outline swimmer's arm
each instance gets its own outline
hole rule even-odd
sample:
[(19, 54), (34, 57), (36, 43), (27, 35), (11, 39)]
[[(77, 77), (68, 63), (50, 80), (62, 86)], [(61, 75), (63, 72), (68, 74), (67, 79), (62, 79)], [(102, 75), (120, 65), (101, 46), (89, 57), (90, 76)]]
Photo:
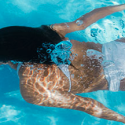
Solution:
[[(86, 14), (72, 22), (57, 24), (54, 25), (55, 29), (57, 28), (57, 30), (60, 30), (58, 32), (62, 33), (64, 36), (68, 33), (80, 30), (83, 30), (95, 22), (102, 18), (106, 17), (106, 16), (119, 11), (125, 10), (125, 4), (121, 5), (111, 6), (99, 8), (95, 9), (92, 11)], [(76, 20), (77, 22), (78, 20), (83, 21), (83, 24), (79, 26), (76, 24)]]

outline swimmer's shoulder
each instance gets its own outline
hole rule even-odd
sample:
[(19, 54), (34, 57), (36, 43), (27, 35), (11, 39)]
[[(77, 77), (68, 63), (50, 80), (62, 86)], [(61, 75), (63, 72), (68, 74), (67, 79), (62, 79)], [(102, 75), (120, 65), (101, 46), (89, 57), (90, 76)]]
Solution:
[(72, 51), (78, 52), (78, 53), (82, 51), (82, 52), (87, 50), (88, 49), (87, 44), (86, 42), (82, 42), (75, 40), (70, 40), (70, 41), (72, 44)]
[(86, 51), (88, 49), (93, 49), (101, 52), (102, 44), (91, 42), (86, 42), (82, 41), (82, 42), (75, 40), (71, 40), (70, 42), (72, 43), (73, 47), (74, 50), (78, 49), (80, 52), (80, 50), (84, 51), (82, 50)]

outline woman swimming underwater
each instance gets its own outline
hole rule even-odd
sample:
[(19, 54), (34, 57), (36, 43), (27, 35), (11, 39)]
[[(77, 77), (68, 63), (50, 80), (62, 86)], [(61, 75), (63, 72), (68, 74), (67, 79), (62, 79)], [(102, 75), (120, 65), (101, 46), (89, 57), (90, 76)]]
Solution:
[[(0, 61), (3, 63), (7, 63), (13, 68), (18, 70), (18, 74), (20, 79), (20, 89), (22, 96), (27, 102), (41, 106), (58, 107), (78, 110), (83, 111), (96, 117), (117, 121), (125, 123), (125, 117), (107, 108), (102, 104), (93, 99), (81, 97), (74, 94), (78, 93), (82, 93), (95, 91), (100, 90), (110, 90), (112, 91), (125, 90), (124, 75), (124, 68), (123, 64), (124, 60), (123, 50), (125, 45), (125, 39), (123, 38), (103, 45), (90, 42), (80, 42), (75, 40), (65, 41), (69, 39), (64, 37), (66, 34), (74, 31), (83, 30), (93, 23), (102, 18), (115, 12), (125, 10), (125, 4), (122, 5), (105, 7), (96, 9), (72, 22), (66, 23), (56, 24), (48, 26), (41, 26), (40, 28), (20, 27), (10, 27), (4, 28), (0, 30)], [(115, 56), (114, 49), (117, 49), (117, 56)], [(17, 61), (17, 64), (13, 64), (12, 60), (13, 61)]]

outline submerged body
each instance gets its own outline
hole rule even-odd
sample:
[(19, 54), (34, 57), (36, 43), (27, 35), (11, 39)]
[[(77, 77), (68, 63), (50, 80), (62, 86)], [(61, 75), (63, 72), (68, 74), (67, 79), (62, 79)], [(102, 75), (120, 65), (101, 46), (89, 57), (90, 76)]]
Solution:
[[(71, 63), (68, 68), (70, 75), (71, 85), (71, 89), (69, 93), (70, 86), (69, 82), (69, 78), (65, 75), (56, 63), (50, 64), (45, 63), (41, 65), (40, 60), (36, 60), (37, 54), (33, 57), (31, 56), (33, 62), (35, 59), (35, 63), (25, 62), (18, 68), (17, 67), (18, 64), (14, 64), (11, 62), (8, 63), (12, 68), (19, 69), (20, 87), (21, 93), (23, 97), (27, 102), (38, 105), (42, 106), (46, 106), (66, 108), (78, 110), (83, 111), (97, 117), (112, 120), (121, 122), (125, 123), (125, 117), (107, 108), (102, 104), (94, 100), (89, 98), (85, 98), (75, 95), (77, 93), (82, 93), (95, 91), (100, 90), (109, 90), (109, 84), (105, 76), (102, 64), (103, 56), (98, 57), (100, 58), (95, 58), (96, 55), (92, 55), (91, 58), (87, 55), (87, 51), (91, 49), (102, 53), (102, 44), (97, 44), (90, 42), (84, 43), (86, 42), (80, 42), (73, 40), (71, 40), (72, 45), (70, 59)], [(62, 39), (63, 40), (68, 40), (64, 36), (68, 33), (75, 31), (82, 30), (98, 20), (102, 18), (115, 12), (120, 11), (125, 9), (125, 4), (119, 6), (99, 8), (92, 11), (72, 22), (51, 25), (51, 29), (57, 33), (61, 37), (55, 44)], [(121, 79), (120, 88), (124, 90), (124, 79)], [(46, 32), (42, 32), (44, 36), (51, 36), (48, 41), (53, 37), (54, 38), (52, 34), (46, 34)], [(125, 39), (116, 40), (120, 42), (125, 42)], [(47, 57), (49, 61), (52, 61), (48, 53)], [(42, 61), (47, 62), (47, 60), (44, 60), (44, 56), (42, 56)], [(46, 49), (42, 46), (44, 49), (44, 54), (46, 51)], [(17, 55), (13, 58), (18, 58), (18, 55), (14, 54)], [(38, 41), (40, 41), (38, 36)], [(28, 50), (25, 48), (26, 52)], [(23, 60), (23, 53), (22, 58)], [(13, 52), (12, 55), (13, 57)]]
[[(102, 48), (102, 44), (97, 44), (90, 42), (84, 43), (86, 42), (79, 42), (74, 40), (70, 40), (73, 45), (71, 51), (77, 55), (71, 62), (73, 66), (69, 66), (69, 69), (72, 87), (71, 85), (71, 90), (72, 91), (68, 92), (69, 88), (69, 81), (67, 77), (60, 69), (57, 65), (33, 64), (35, 65), (31, 66), (31, 68), (29, 63), (21, 66), (19, 70), (20, 83), (20, 87), (21, 93), (23, 97), (27, 102), (38, 105), (43, 106), (57, 107), (74, 109), (87, 112), (88, 113), (97, 117), (113, 120), (123, 122), (125, 123), (125, 119), (124, 116), (118, 114), (102, 105), (102, 104), (94, 100), (89, 98), (85, 98), (75, 95), (77, 93), (83, 93), (95, 91), (100, 90), (108, 90), (109, 88), (107, 80), (106, 80), (102, 65), (101, 64), (100, 60), (96, 59), (92, 59), (87, 56), (86, 51), (89, 49), (93, 49), (101, 52)], [(121, 90), (124, 90), (125, 85), (122, 79), (121, 84)], [(103, 61), (102, 57), (101, 60)]]

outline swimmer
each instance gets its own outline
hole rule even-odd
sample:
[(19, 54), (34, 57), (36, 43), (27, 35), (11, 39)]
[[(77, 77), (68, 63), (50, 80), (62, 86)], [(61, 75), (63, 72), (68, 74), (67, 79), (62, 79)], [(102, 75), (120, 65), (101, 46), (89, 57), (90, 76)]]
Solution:
[[(122, 5), (112, 6), (100, 8), (96, 9), (72, 22), (63, 23), (59, 24), (54, 24), (47, 26), (42, 26), (38, 28), (20, 27), (7, 27), (0, 30), (0, 61), (3, 63), (7, 63), (14, 69), (18, 70), (18, 74), (20, 79), (20, 91), (23, 97), (27, 102), (41, 106), (56, 107), (72, 109), (82, 111), (94, 116), (100, 118), (117, 121), (125, 123), (125, 117), (109, 109), (99, 102), (95, 100), (90, 98), (86, 98), (76, 95), (78, 93), (85, 93), (100, 90), (108, 90), (112, 91), (125, 90), (125, 86), (124, 71), (120, 70), (124, 68), (122, 61), (125, 60), (120, 59), (119, 55), (124, 47), (125, 38), (120, 39), (103, 45), (90, 42), (81, 42), (74, 40), (69, 40), (72, 45), (67, 48), (67, 42), (68, 38), (65, 37), (66, 34), (74, 31), (83, 30), (93, 23), (102, 18), (113, 13), (120, 11), (125, 10), (125, 4)], [(64, 60), (60, 57), (61, 49), (69, 55), (64, 58)], [(118, 52), (117, 57), (109, 58), (116, 54), (112, 52), (114, 49), (118, 48)], [(116, 75), (121, 74), (123, 75), (117, 80)], [(115, 84), (112, 81), (114, 77), (117, 81)], [(115, 70), (115, 74), (112, 74), (111, 70)], [(59, 44), (62, 40), (64, 42), (61, 45)], [(116, 67), (115, 65), (119, 66), (117, 69), (113, 69)], [(14, 64), (15, 60), (18, 63)], [(115, 48), (108, 48), (113, 46)], [(71, 53), (68, 52), (70, 48)], [(112, 88), (113, 85), (117, 87)], [(122, 49), (119, 48), (122, 47)]]

